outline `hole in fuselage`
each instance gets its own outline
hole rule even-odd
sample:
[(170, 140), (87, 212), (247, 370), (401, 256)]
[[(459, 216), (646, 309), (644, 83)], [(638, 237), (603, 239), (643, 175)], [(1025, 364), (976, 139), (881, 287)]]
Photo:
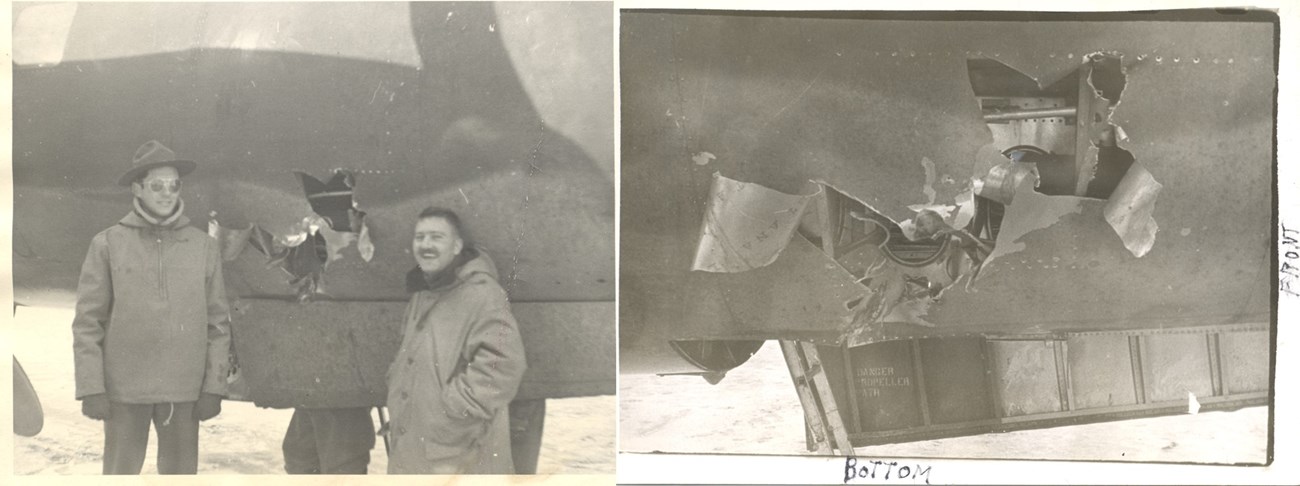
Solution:
[[(1084, 196), (1101, 199), (1108, 199), (1134, 162), (1134, 157), (1130, 152), (1118, 146), (1118, 128), (1108, 124), (1100, 130), (1100, 137), (1093, 142), (1097, 149), (1097, 162)], [(1092, 69), (1089, 81), (1101, 97), (1107, 100), (1112, 107), (1118, 104), (1126, 83), (1126, 77), (1122, 69), (1121, 58), (1117, 55), (1098, 54), (1091, 57)]]
[(362, 218), (365, 214), (354, 207), (353, 190), (355, 183), (355, 176), (352, 172), (340, 169), (335, 171), (329, 181), (323, 182), (308, 174), (298, 171), (293, 172), (298, 176), (309, 204), (314, 212), (326, 221), (333, 231), (359, 233)]
[(1092, 64), (1092, 72), (1090, 76), (1090, 81), (1101, 97), (1109, 101), (1112, 106), (1118, 103), (1126, 83), (1126, 78), (1122, 70), (1121, 59), (1118, 55), (1098, 54), (1090, 57)]
[[(972, 89), (994, 140), (993, 144), (1008, 160), (1018, 163), (1021, 171), (1032, 169), (1037, 176), (1036, 192), (1047, 195), (1072, 195), (1107, 199), (1133, 162), (1133, 155), (1118, 146), (1117, 129), (1108, 123), (1109, 112), (1120, 100), (1126, 81), (1119, 53), (1096, 53), (1088, 56), (1086, 65), (1046, 87), (1041, 87), (1030, 77), (998, 61), (987, 59), (971, 59), (967, 61)], [(1098, 153), (1095, 167), (1087, 167), (1084, 158), (1093, 146)], [(991, 194), (991, 203), (1010, 200), (1010, 194)], [(1016, 189), (1009, 186), (995, 189), (1007, 192)]]
[(1078, 100), (1077, 74), (1067, 76), (1045, 88), (1028, 76), (998, 61), (987, 59), (971, 59), (967, 61), (972, 88), (994, 140), (994, 146), (1010, 160), (1034, 165), (1040, 179), (1035, 191), (1050, 195), (1074, 195), (1076, 183), (1075, 155)]

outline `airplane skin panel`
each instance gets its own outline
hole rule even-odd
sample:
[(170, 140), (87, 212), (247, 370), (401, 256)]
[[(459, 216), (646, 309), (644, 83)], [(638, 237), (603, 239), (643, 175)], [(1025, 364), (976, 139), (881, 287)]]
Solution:
[[(299, 407), (359, 407), (383, 405), (387, 395), (386, 373), (400, 345), (405, 302), (317, 302), (305, 305), (287, 301), (245, 298), (235, 302), (232, 313), (232, 333), (241, 375), (230, 387), (238, 399), (252, 401), (259, 406), (276, 408)], [(613, 303), (590, 303), (512, 303), (512, 311), (519, 323), (529, 364), (516, 400), (614, 394)]]
[[(919, 204), (950, 205), (990, 168), (987, 148), (992, 139), (971, 85), (970, 59), (992, 59), (1020, 71), (1044, 87), (1071, 79), (1092, 53), (1120, 55), (1126, 82), (1110, 121), (1119, 129), (1118, 147), (1132, 154), (1137, 170), (1149, 172), (1146, 188), (1161, 187), (1157, 196), (1131, 199), (1143, 207), (1113, 207), (1105, 214), (1106, 199), (1032, 194), (1025, 198), (1062, 198), (1079, 210), (1030, 221), (1002, 220), (1003, 227), (1027, 225), (1028, 230), (1013, 241), (997, 241), (996, 258), (976, 275), (968, 271), (937, 295), (911, 302), (883, 322), (859, 322), (843, 336), (854, 344), (911, 337), (1114, 329), (1140, 329), (1268, 322), (1269, 187), (1272, 181), (1273, 24), (1263, 22), (1007, 21), (954, 22), (757, 15), (627, 12), (621, 16), (622, 108), (622, 254), (623, 302), (621, 326), (636, 336), (653, 336), (660, 325), (671, 339), (698, 335), (715, 320), (731, 326), (730, 334), (709, 334), (709, 339), (743, 339), (774, 330), (836, 332), (838, 322), (791, 323), (784, 317), (764, 317), (693, 301), (717, 301), (695, 287), (689, 264), (705, 213), (711, 173), (792, 194), (813, 192), (812, 180), (823, 181), (898, 224), (914, 218)], [(795, 278), (773, 278), (774, 289), (791, 289), (802, 284)], [(1135, 223), (1121, 227), (1125, 240), (1106, 219), (1121, 221), (1128, 212)], [(678, 315), (674, 308), (709, 306), (711, 311)]]
[(802, 236), (796, 235), (771, 265), (738, 273), (716, 273), (693, 271), (680, 280), (659, 275), (624, 275), (620, 283), (620, 369), (665, 372), (700, 371), (687, 366), (678, 353), (669, 352), (668, 340), (746, 340), (799, 339), (828, 343), (838, 342), (842, 332), (849, 329), (860, 309), (872, 303), (871, 292), (854, 281), (853, 277)]
[(528, 359), (528, 368), (523, 378), (517, 399), (561, 398), (576, 396), (611, 395), (615, 393), (616, 370), (615, 355), (615, 304), (611, 302), (574, 302), (570, 303), (512, 303), (512, 312), (520, 323)]
[[(717, 157), (708, 167), (727, 176), (787, 193), (803, 193), (809, 179), (835, 180), (878, 210), (900, 220), (911, 217), (906, 205), (929, 202), (922, 191), (926, 179), (922, 158), (933, 160), (939, 180), (947, 176), (951, 183), (936, 185), (937, 201), (950, 202), (971, 175), (970, 164), (976, 149), (991, 140), (972, 96), (964, 62), (944, 62), (934, 59), (901, 58), (881, 45), (845, 43), (844, 23), (808, 20), (792, 24), (771, 19), (718, 17), (646, 18), (629, 13), (624, 30), (624, 101), (625, 165), (641, 164), (640, 158), (653, 159), (663, 170), (704, 172), (695, 168), (691, 155), (705, 151)], [(646, 184), (633, 184), (628, 199), (654, 190)], [(940, 133), (946, 144), (933, 143)]]
[[(1253, 274), (1243, 276), (1238, 269), (1207, 264), (1188, 267), (1186, 256), (1161, 248), (1159, 237), (1156, 248), (1143, 258), (1134, 258), (1102, 217), (1100, 200), (1083, 200), (1081, 213), (1067, 215), (1051, 226), (1028, 233), (1019, 240), (1026, 249), (1000, 258), (986, 265), (970, 285), (967, 277), (946, 288), (922, 318), (929, 324), (944, 330), (971, 333), (1025, 332), (1042, 333), (1072, 330), (1129, 329), (1170, 326), (1178, 320), (1189, 320), (1182, 325), (1212, 325), (1268, 321), (1268, 308), (1244, 308), (1245, 298)], [(906, 335), (926, 335), (936, 329), (910, 327)], [(1169, 276), (1171, 267), (1184, 269)], [(1238, 278), (1240, 285), (1225, 284)]]
[[(161, 55), (20, 70), (15, 73), (16, 150), (15, 176), (26, 185), (54, 185), (104, 189), (122, 170), (121, 158), (128, 157), (142, 141), (153, 137), (200, 164), (199, 177), (242, 177), (273, 185), (273, 177), (296, 169), (318, 174), (340, 167), (382, 172), (417, 169), (427, 125), (409, 105), (417, 96), (417, 72), (412, 69), (345, 59), (269, 53), (243, 54), (233, 51), (201, 51), (185, 62)], [(22, 143), (46, 139), (60, 143)]]

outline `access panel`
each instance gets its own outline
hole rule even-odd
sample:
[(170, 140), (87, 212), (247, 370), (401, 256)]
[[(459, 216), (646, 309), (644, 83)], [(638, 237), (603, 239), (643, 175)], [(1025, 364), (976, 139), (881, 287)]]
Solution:
[(896, 340), (851, 347), (820, 346), (833, 392), (854, 446), (994, 432), (1188, 412), (1189, 404), (1202, 410), (1229, 409), (1268, 403), (1269, 377), (1269, 337), (1267, 325), (1259, 324), (1137, 331), (1088, 332), (1016, 336), (977, 336)]

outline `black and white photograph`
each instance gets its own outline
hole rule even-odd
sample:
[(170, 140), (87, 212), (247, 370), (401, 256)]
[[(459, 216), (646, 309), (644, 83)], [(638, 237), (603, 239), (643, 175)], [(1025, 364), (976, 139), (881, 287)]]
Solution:
[(1300, 311), (1300, 177), (1295, 173), (1300, 6), (1281, 0), (1236, 4), (1186, 0), (892, 1), (883, 0), (325, 1), (9, 1), (8, 75), (8, 179), (1, 183), (0, 272), (8, 272), (12, 314), (0, 324), (0, 352), (11, 351), (11, 432), (0, 450), (0, 483), (399, 484), (1297, 484), (1296, 314)]
[(12, 152), (13, 408), (12, 469), (14, 476), (373, 474), (614, 474), (616, 457), (615, 148), (614, 5), (602, 2), (55, 3), (12, 3)]
[[(881, 457), (1261, 465), (1272, 463), (1272, 349), (1278, 276), (1273, 255), (1278, 15), (1261, 9), (1107, 13), (792, 11), (621, 9), (619, 22), (621, 139), (619, 341), (620, 451), (626, 455), (682, 454)], [(922, 468), (848, 467), (840, 460), (843, 481), (961, 482), (955, 475), (921, 476)]]

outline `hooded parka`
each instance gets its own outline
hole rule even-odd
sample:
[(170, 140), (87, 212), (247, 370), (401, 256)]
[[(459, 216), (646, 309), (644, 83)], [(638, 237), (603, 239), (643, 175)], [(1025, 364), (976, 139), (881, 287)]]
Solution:
[(225, 396), (230, 343), (229, 317), (216, 241), (190, 224), (179, 208), (176, 216), (155, 225), (134, 211), (94, 237), (81, 270), (73, 325), (76, 399), (106, 392), (110, 401), (129, 404), (195, 402), (202, 392)]
[(387, 404), (390, 414), (389, 432), (391, 440), (388, 470), (389, 474), (512, 474), (508, 405), (515, 396), (526, 366), (522, 341), (503, 289), (497, 284), (495, 267), (485, 253), (467, 248), (471, 259), (455, 270), (455, 278), (432, 288), (414, 291), (407, 308), (402, 345), (390, 369)]

